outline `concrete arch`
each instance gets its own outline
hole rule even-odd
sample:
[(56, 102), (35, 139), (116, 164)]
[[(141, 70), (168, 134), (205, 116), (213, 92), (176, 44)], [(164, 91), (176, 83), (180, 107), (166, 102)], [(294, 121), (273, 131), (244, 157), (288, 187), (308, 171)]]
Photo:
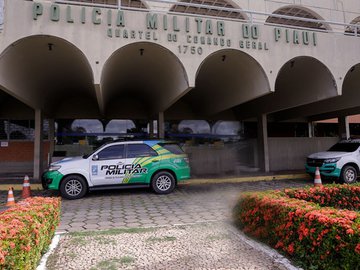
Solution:
[(360, 16), (359, 16), (355, 18), (349, 23), (357, 26), (349, 26), (345, 28), (345, 33), (350, 33), (355, 34), (355, 30), (357, 30), (357, 36), (360, 36)]
[[(220, 1), (225, 3), (224, 7), (237, 9), (237, 11), (232, 12), (224, 11), (219, 13), (217, 9), (211, 9), (211, 4), (210, 6), (209, 4), (210, 8), (201, 8), (193, 7), (193, 8), (188, 6), (183, 10), (181, 3), (185, 3), (200, 4), (204, 1), (196, 1), (182, 0), (170, 7), (169, 11), (173, 12), (186, 13), (204, 15), (211, 16), (215, 16), (215, 14), (211, 14), (211, 11), (213, 10), (219, 14), (216, 14), (217, 17), (223, 17), (235, 19), (241, 19), (246, 21), (250, 20), (248, 16), (245, 12), (239, 11), (238, 10), (242, 8), (236, 3), (232, 0), (222, 0)], [(212, 5), (216, 7), (217, 6), (215, 2), (214, 0)], [(203, 3), (206, 4), (208, 3)]]
[(275, 92), (273, 93), (249, 102), (237, 108), (236, 111), (239, 118), (246, 119), (261, 114), (267, 114), (289, 109), (308, 104), (335, 97), (338, 95), (337, 85), (333, 75), (326, 65), (314, 57), (306, 56), (298, 56), (289, 60), (284, 64), (282, 66), (276, 74), (275, 87), (274, 86)]
[(122, 119), (123, 120), (113, 119), (106, 124), (105, 131), (107, 133), (127, 133), (127, 129), (131, 129), (136, 127), (135, 123), (131, 120), (127, 119), (128, 120)]
[(355, 18), (349, 23), (352, 24), (358, 24), (360, 27), (360, 16), (359, 16)]
[[(313, 10), (304, 6), (300, 5), (287, 5), (279, 8), (270, 12), (273, 14), (280, 14), (288, 16), (292, 16), (291, 14), (287, 15), (285, 11), (293, 9), (297, 9), (304, 12), (304, 15), (307, 15), (307, 18), (319, 20), (323, 21), (325, 20), (323, 17)], [(272, 16), (269, 16), (266, 20), (267, 23), (275, 23), (280, 24), (297, 26), (301, 26), (296, 24), (295, 20), (287, 19), (283, 19), (283, 22), (277, 22), (273, 20), (277, 20), (279, 19)], [(324, 30), (328, 31), (332, 31), (332, 30), (331, 26), (327, 23), (324, 22), (320, 24), (312, 23), (306, 24), (302, 27), (304, 27), (319, 29), (324, 28)], [(294, 18), (299, 17), (303, 17), (301, 16), (294, 16)], [(321, 24), (324, 27), (320, 27)], [(303, 24), (303, 22), (300, 23)]]
[(94, 78), (92, 70), (88, 60), (81, 50), (68, 41), (60, 37), (45, 35), (33, 35), (18, 40), (11, 44), (7, 49), (2, 52), (0, 59), (0, 84), (4, 91), (18, 99), (33, 109), (40, 109), (49, 117), (65, 118), (83, 115), (84, 116), (99, 116), (95, 91), (93, 85)]
[[(137, 1), (131, 0), (121, 0), (122, 9), (123, 8), (137, 8), (150, 9), (149, 5), (146, 1), (140, 0), (135, 0)], [(137, 4), (132, 3), (134, 2), (137, 3)], [(119, 0), (115, 0), (116, 2)], [(141, 4), (138, 4), (139, 2)], [(141, 7), (136, 7), (139, 6)]]
[(297, 118), (298, 117), (308, 117), (312, 121), (332, 118), (336, 118), (340, 116), (345, 116), (360, 113), (360, 107), (358, 101), (360, 97), (360, 63), (354, 65), (348, 69), (343, 81), (342, 88), (342, 94), (335, 97), (319, 101), (315, 101), (311, 104), (305, 105), (278, 113), (273, 117), (282, 120)]
[(228, 121), (218, 120), (220, 121), (216, 121), (215, 123), (212, 127), (212, 134), (227, 135), (239, 135), (239, 133), (241, 129), (241, 123), (237, 121)]
[(243, 51), (232, 49), (224, 49), (215, 52), (206, 57), (199, 66), (196, 75), (196, 79), (195, 88), (190, 91), (186, 98), (193, 106), (193, 110), (203, 113), (207, 115), (212, 115), (271, 92), (270, 84), (267, 76), (262, 66), (251, 56)]
[(360, 63), (353, 65), (347, 72), (344, 78), (342, 88), (342, 94), (345, 96), (350, 96), (350, 100), (354, 100), (358, 101), (360, 97)]
[[(313, 57), (307, 56), (297, 56), (287, 61), (278, 71), (275, 83), (275, 93), (281, 92), (283, 97), (288, 98), (289, 104), (294, 103), (308, 103), (325, 99), (332, 97), (337, 96), (338, 92), (338, 88), (334, 76), (327, 66), (319, 60)], [(290, 97), (296, 97), (296, 100)], [(292, 91), (288, 91), (291, 87)]]
[(182, 63), (175, 54), (163, 46), (149, 42), (136, 42), (120, 48), (109, 57), (105, 63), (101, 76), (101, 84), (103, 103), (105, 110), (106, 118), (123, 118), (142, 119), (150, 117), (157, 113), (165, 110), (180, 96), (189, 88), (188, 75)]
[[(121, 6), (124, 8), (144, 8), (149, 9), (149, 7), (146, 1), (140, 0), (121, 0)], [(88, 3), (91, 5), (92, 4), (99, 4), (112, 5), (116, 5), (118, 4), (118, 0), (80, 0), (82, 1), (76, 0), (67, 0), (70, 2), (78, 2), (73, 4), (79, 4), (79, 2)]]
[(178, 129), (180, 133), (200, 134), (210, 134), (211, 132), (211, 128), (209, 124), (206, 120), (181, 120), (178, 125)]

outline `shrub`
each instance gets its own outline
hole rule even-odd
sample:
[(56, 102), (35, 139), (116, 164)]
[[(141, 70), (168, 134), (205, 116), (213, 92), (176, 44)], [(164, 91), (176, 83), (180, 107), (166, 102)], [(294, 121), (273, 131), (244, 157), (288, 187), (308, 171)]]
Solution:
[(59, 198), (53, 198), (33, 197), (22, 201), (12, 208), (0, 213), (0, 269), (35, 269), (42, 255), (47, 250), (60, 219), (60, 214), (61, 202)]
[[(279, 191), (256, 193), (249, 193), (241, 197), (237, 205), (234, 210), (234, 218), (239, 227), (246, 233), (265, 242), (288, 256), (298, 264), (306, 269), (359, 269), (360, 261), (360, 216), (359, 212), (347, 210), (343, 210), (327, 207), (321, 207), (316, 203), (289, 197), (294, 194), (303, 194), (303, 191), (297, 193), (299, 190), (288, 190), (284, 192)], [(331, 188), (316, 188), (327, 194)], [(332, 188), (340, 188), (340, 186), (333, 186)], [(312, 194), (319, 192), (308, 191)]]
[(332, 207), (341, 209), (356, 210), (360, 210), (360, 184), (354, 185), (332, 185), (322, 186), (317, 188), (313, 187), (309, 187), (302, 189), (285, 189), (284, 191), (287, 196), (291, 198), (294, 198), (316, 203), (321, 206)]

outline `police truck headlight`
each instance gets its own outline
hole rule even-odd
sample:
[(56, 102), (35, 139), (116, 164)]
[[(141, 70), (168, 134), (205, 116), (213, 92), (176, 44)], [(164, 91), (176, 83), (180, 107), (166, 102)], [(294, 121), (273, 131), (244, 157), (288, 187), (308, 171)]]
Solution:
[(324, 162), (326, 164), (331, 163), (335, 163), (340, 160), (340, 157), (336, 158), (325, 159)]
[(60, 169), (62, 167), (59, 165), (50, 165), (49, 170), (50, 171), (56, 171)]

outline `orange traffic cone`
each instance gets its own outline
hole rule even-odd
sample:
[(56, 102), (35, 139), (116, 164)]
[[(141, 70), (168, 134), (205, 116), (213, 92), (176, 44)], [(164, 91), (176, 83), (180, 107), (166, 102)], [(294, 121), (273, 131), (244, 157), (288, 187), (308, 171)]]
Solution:
[(7, 203), (6, 206), (11, 207), (16, 205), (13, 193), (13, 189), (14, 188), (10, 187), (8, 193)]
[(25, 199), (29, 197), (31, 197), (31, 193), (30, 184), (29, 177), (26, 175), (24, 178), (24, 180), (22, 192), (22, 198)]
[(320, 174), (319, 167), (316, 167), (314, 182), (314, 186), (322, 186), (322, 183)]

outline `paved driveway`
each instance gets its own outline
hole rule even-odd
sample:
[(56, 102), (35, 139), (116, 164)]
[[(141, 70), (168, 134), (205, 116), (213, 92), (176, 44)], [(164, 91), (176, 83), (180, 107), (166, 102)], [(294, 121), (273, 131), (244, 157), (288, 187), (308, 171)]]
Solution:
[(62, 200), (62, 216), (60, 225), (57, 230), (70, 232), (77, 231), (119, 228), (148, 227), (167, 225), (188, 224), (207, 221), (230, 221), (231, 215), (231, 211), (240, 193), (248, 191), (256, 191), (274, 189), (281, 189), (291, 187), (300, 187), (312, 183), (307, 180), (277, 180), (275, 181), (270, 181), (224, 184), (180, 185), (172, 194), (166, 195), (157, 195), (145, 189), (122, 190), (109, 192), (96, 192), (89, 194), (84, 198), (72, 201), (66, 200)]

